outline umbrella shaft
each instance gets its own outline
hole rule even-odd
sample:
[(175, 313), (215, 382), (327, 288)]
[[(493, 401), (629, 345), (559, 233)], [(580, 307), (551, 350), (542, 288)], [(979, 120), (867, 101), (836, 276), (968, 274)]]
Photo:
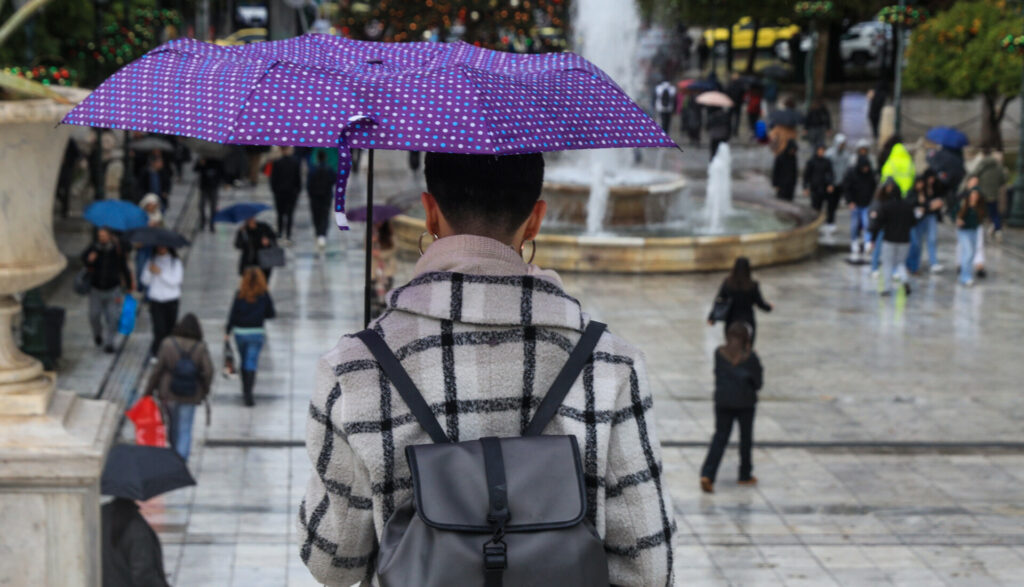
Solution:
[(367, 200), (366, 207), (367, 211), (365, 245), (365, 272), (364, 295), (364, 328), (368, 327), (370, 321), (371, 305), (372, 283), (371, 265), (372, 251), (373, 211), (373, 183), (374, 161), (374, 150), (369, 148), (368, 153), (367, 188)]

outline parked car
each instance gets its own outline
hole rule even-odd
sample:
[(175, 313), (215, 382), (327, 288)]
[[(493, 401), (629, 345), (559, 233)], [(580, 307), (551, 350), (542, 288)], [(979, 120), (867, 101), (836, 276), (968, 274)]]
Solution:
[(236, 5), (235, 14), (236, 27), (249, 28), (264, 27), (268, 26), (268, 9), (265, 0), (239, 0)]
[(266, 28), (248, 28), (238, 30), (223, 38), (215, 40), (215, 44), (225, 46), (232, 46), (243, 45), (255, 42), (260, 42), (268, 40), (268, 33)]
[[(840, 40), (840, 55), (843, 63), (861, 67), (881, 65), (893, 38), (891, 25), (875, 21), (865, 21), (853, 25), (843, 35)], [(776, 46), (776, 54), (779, 59), (787, 62), (791, 60), (790, 48), (788, 44), (783, 43)], [(802, 36), (800, 43), (800, 51), (805, 52), (810, 50), (811, 42), (809, 36)]]
[[(757, 49), (770, 49), (787, 41), (794, 36), (800, 34), (800, 27), (784, 19), (779, 19), (774, 23), (764, 21), (758, 30)], [(748, 50), (752, 47), (754, 24), (752, 17), (746, 16), (741, 18), (732, 26), (733, 34), (732, 46), (734, 50)], [(724, 27), (704, 31), (704, 41), (708, 46), (717, 47), (726, 47), (729, 36), (729, 30)]]

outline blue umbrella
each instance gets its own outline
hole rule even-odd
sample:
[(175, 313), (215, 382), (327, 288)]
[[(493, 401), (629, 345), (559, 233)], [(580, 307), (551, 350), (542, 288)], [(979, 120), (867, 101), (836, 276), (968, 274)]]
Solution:
[(940, 126), (932, 128), (928, 131), (925, 137), (928, 140), (941, 146), (953, 149), (961, 149), (966, 146), (969, 142), (967, 137), (964, 133), (953, 127)]
[(188, 469), (185, 462), (173, 449), (139, 445), (118, 444), (111, 447), (101, 478), (101, 494), (143, 501), (178, 488), (195, 485), (195, 481)]
[(244, 202), (234, 204), (228, 207), (221, 209), (213, 215), (213, 222), (237, 223), (245, 221), (257, 215), (262, 212), (271, 208), (269, 205), (258, 203), (248, 203)]
[(104, 227), (121, 232), (127, 231), (147, 225), (148, 217), (145, 211), (135, 204), (120, 200), (102, 200), (93, 203), (85, 210), (84, 217), (90, 223), (98, 227)]

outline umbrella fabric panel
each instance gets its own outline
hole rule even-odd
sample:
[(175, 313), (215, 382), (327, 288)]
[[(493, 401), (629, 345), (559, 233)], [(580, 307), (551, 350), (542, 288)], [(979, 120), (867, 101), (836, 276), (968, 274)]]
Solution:
[(169, 448), (135, 445), (117, 444), (112, 447), (108, 455), (101, 478), (101, 494), (143, 501), (170, 491), (196, 484), (185, 462), (174, 450)]
[(266, 210), (272, 209), (269, 205), (258, 203), (254, 203), (240, 202), (219, 210), (212, 217), (213, 222), (239, 223), (255, 216)]
[(105, 227), (122, 232), (146, 226), (148, 222), (147, 213), (133, 203), (120, 200), (102, 200), (90, 204), (83, 214), (85, 220), (98, 227)]

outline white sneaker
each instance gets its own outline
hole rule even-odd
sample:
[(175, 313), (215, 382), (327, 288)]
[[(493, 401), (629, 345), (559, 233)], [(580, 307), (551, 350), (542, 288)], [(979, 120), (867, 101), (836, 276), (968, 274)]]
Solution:
[(323, 236), (318, 236), (316, 240), (316, 245), (318, 249), (318, 250), (322, 251), (325, 249), (326, 245), (326, 238)]
[(972, 287), (974, 284), (974, 280), (972, 279), (970, 279), (965, 282), (964, 282), (961, 284), (965, 287)]
[(930, 266), (930, 272), (933, 273), (938, 273), (943, 272), (944, 268), (941, 264), (935, 264)]
[(880, 275), (880, 271), (876, 269), (876, 270), (871, 271), (870, 276), (873, 279), (877, 279)]

